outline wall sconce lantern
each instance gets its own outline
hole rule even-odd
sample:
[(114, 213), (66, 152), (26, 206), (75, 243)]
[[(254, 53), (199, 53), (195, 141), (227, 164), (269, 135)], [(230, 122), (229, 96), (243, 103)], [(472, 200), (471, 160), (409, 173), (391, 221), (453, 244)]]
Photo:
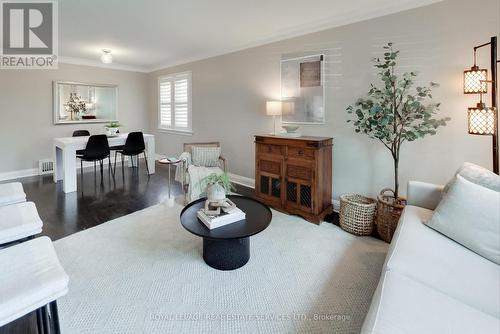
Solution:
[(496, 109), (494, 108), (486, 107), (484, 103), (478, 103), (476, 107), (472, 107), (468, 108), (468, 133), (475, 135), (495, 135), (495, 126), (497, 122), (496, 117)]
[[(480, 102), (474, 107), (468, 108), (468, 133), (474, 135), (492, 135), (493, 172), (499, 174), (498, 136), (498, 116), (497, 107), (498, 103), (497, 96), (497, 63), (500, 62), (497, 58), (497, 37), (494, 35), (489, 43), (485, 43), (474, 47), (474, 64), (470, 70), (464, 71), (464, 79), (463, 88), (464, 94), (480, 94)], [(487, 80), (487, 70), (479, 68), (476, 64), (476, 50), (489, 45), (490, 47), (490, 55), (492, 80)], [(482, 100), (482, 94), (487, 92), (487, 84), (491, 82), (491, 107), (487, 107)]]
[[(470, 70), (464, 71), (463, 82), (463, 86), (464, 94), (468, 94), (487, 93), (487, 84), (484, 82), (480, 82), (487, 80), (487, 69), (481, 69), (474, 63)], [(475, 55), (474, 58), (475, 60)]]

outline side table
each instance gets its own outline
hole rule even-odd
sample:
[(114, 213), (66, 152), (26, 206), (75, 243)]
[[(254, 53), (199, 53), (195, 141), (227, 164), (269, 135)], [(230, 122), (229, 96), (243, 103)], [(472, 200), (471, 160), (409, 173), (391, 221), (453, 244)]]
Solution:
[[(179, 158), (175, 157), (166, 157), (168, 158), (160, 159), (158, 162), (161, 164), (167, 165), (168, 167), (168, 197), (170, 200), (171, 196), (171, 167), (174, 165), (183, 164), (183, 160)], [(182, 190), (184, 193), (184, 176), (183, 174), (182, 181)]]

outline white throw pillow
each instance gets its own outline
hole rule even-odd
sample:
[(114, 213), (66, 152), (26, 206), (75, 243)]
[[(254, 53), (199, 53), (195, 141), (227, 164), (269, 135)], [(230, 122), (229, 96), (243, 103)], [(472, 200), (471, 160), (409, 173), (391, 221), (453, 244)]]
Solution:
[(192, 163), (197, 166), (211, 167), (215, 167), (219, 166), (219, 160), (221, 149), (220, 147), (213, 147), (193, 146), (191, 150), (192, 158)]
[(435, 210), (432, 216), (425, 224), (474, 252), (500, 265), (500, 193), (469, 181), (457, 174), (455, 181), (451, 183), (447, 193), (444, 196)]
[(453, 178), (448, 183), (443, 190), (443, 193), (447, 193), (449, 188), (456, 179), (456, 175), (459, 175), (471, 182), (482, 186), (498, 192), (500, 191), (500, 177), (496, 174), (489, 170), (485, 168), (468, 162), (464, 162), (456, 172)]

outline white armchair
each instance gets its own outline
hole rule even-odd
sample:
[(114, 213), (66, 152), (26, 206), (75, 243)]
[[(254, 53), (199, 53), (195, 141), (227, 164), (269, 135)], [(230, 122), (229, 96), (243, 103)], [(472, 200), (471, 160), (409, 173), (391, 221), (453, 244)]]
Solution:
[(181, 182), (187, 187), (186, 196), (188, 202), (198, 199), (203, 194), (204, 190), (199, 182), (204, 178), (212, 174), (221, 174), (227, 171), (227, 164), (226, 160), (223, 156), (219, 156), (219, 162), (218, 166), (212, 167), (194, 165), (192, 162), (192, 147), (220, 147), (220, 142), (206, 142), (204, 143), (184, 143), (183, 152), (180, 157), (182, 159), (183, 163), (181, 168), (177, 168), (175, 177), (176, 181)]

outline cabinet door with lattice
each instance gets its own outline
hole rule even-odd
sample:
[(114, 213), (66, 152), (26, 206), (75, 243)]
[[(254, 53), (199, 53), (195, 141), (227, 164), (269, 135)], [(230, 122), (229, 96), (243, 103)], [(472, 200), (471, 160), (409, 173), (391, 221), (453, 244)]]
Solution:
[(286, 195), (285, 202), (287, 207), (294, 208), (307, 212), (313, 212), (313, 198), (314, 188), (313, 190), (314, 169), (310, 166), (306, 164), (292, 163), (294, 162), (289, 161), (286, 166)]
[(259, 157), (257, 163), (257, 173), (256, 188), (257, 196), (263, 198), (272, 202), (278, 205), (281, 205), (282, 191), (283, 186), (282, 184), (281, 169), (282, 171), (283, 162), (279, 160), (263, 157)]

